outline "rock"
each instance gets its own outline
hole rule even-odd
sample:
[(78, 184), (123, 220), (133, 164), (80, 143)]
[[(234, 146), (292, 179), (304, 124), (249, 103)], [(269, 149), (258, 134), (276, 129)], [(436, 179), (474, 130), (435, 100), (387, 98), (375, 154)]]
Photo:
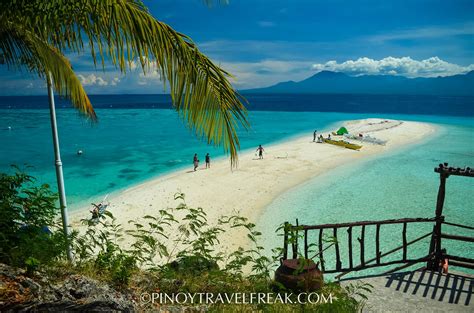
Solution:
[(71, 275), (65, 278), (62, 282), (52, 283), (40, 278), (34, 278), (26, 277), (23, 270), (0, 264), (0, 312), (27, 312), (31, 311), (38, 312), (132, 312), (136, 311), (131, 295), (127, 295), (117, 291), (110, 287), (106, 284), (81, 275)]

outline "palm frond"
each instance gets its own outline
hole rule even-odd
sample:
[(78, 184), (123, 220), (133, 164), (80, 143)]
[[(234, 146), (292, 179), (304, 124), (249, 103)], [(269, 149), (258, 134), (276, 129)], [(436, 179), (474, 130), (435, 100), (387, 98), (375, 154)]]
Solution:
[(4, 21), (0, 23), (0, 51), (2, 51), (2, 58), (7, 65), (11, 67), (20, 68), (26, 67), (31, 72), (37, 73), (39, 77), (46, 78), (47, 73), (51, 73), (55, 89), (59, 95), (70, 99), (73, 105), (80, 113), (94, 121), (96, 120), (96, 114), (90, 101), (80, 81), (73, 70), (68, 60), (60, 51), (32, 33), (20, 26)]
[[(162, 78), (168, 81), (173, 104), (184, 121), (199, 135), (207, 139), (208, 143), (223, 145), (225, 151), (230, 153), (232, 165), (236, 164), (238, 150), (240, 146), (237, 134), (238, 127), (248, 128), (247, 113), (244, 105), (246, 101), (233, 88), (228, 79), (230, 75), (203, 55), (190, 38), (174, 30), (170, 26), (155, 19), (140, 0), (51, 0), (47, 1), (37, 0), (9, 1), (3, 8), (0, 18), (6, 18), (31, 28), (38, 37), (44, 39), (59, 50), (79, 52), (89, 50), (95, 65), (104, 67), (108, 60), (125, 74), (129, 70), (133, 61), (138, 59), (145, 74), (147, 66), (151, 62), (159, 68)], [(15, 5), (7, 5), (15, 2)]]

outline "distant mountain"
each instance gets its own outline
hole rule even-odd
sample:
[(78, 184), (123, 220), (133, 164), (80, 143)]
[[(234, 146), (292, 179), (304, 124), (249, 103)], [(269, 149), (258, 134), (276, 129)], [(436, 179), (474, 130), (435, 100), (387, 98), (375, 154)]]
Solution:
[(380, 75), (366, 75), (354, 77), (343, 73), (327, 71), (322, 71), (312, 76), (299, 82), (290, 81), (282, 82), (266, 88), (250, 89), (241, 91), (243, 93), (276, 93), (327, 94), (375, 94), (412, 95), (431, 95), (454, 96), (474, 96), (474, 71), (461, 75), (431, 78), (408, 78), (400, 76)]

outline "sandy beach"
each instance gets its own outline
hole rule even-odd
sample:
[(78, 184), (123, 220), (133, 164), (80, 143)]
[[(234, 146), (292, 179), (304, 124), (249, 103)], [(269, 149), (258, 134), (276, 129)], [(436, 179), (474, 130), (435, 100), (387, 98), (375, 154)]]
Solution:
[[(185, 193), (187, 204), (194, 207), (202, 207), (208, 215), (209, 221), (216, 221), (219, 216), (237, 214), (246, 217), (253, 222), (257, 222), (262, 211), (273, 199), (291, 188), (341, 165), (356, 162), (365, 158), (397, 149), (403, 146), (421, 141), (435, 132), (435, 126), (425, 123), (376, 119), (341, 122), (353, 135), (363, 134), (387, 141), (386, 146), (349, 140), (363, 146), (360, 152), (329, 144), (313, 142), (313, 134), (309, 133), (303, 137), (299, 137), (274, 145), (263, 145), (265, 152), (261, 161), (255, 151), (244, 152), (240, 154), (238, 168), (231, 170), (229, 161), (224, 159), (211, 163), (211, 169), (205, 169), (204, 155), (199, 156), (201, 161), (198, 170), (194, 173), (191, 161), (188, 169), (175, 172), (137, 185), (111, 197), (109, 209), (120, 223), (125, 226), (129, 220), (156, 213), (160, 209), (175, 207), (180, 203), (173, 199), (176, 192)], [(235, 232), (226, 232), (224, 241), (230, 242), (230, 246), (246, 246), (246, 234)], [(76, 229), (81, 227), (78, 220), (90, 217), (89, 208), (72, 213), (71, 226)], [(324, 132), (324, 138), (329, 132)]]

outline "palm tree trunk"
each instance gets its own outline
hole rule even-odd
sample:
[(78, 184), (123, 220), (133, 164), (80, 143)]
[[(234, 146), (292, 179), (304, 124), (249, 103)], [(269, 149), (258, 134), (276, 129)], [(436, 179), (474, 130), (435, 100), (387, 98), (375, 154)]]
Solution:
[(69, 237), (68, 219), (67, 212), (67, 203), (63, 176), (62, 163), (60, 155), (59, 143), (57, 127), (55, 107), (54, 97), (52, 83), (52, 77), (50, 72), (48, 72), (47, 79), (48, 95), (49, 99), (50, 115), (51, 124), (55, 159), (56, 173), (58, 188), (59, 198), (62, 220), (64, 234), (66, 238), (67, 246), (66, 245), (68, 261), (73, 261)]

